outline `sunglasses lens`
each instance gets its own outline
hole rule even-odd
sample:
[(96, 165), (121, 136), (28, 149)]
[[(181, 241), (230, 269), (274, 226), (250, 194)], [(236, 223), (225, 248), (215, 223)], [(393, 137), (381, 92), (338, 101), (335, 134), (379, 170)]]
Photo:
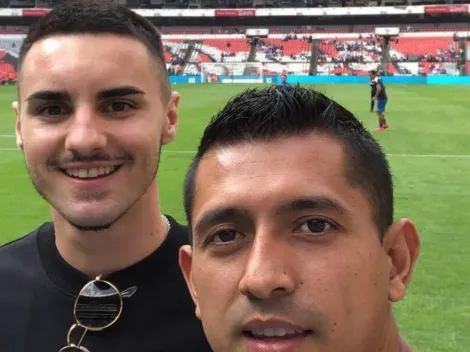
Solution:
[[(89, 283), (82, 289), (77, 299), (75, 310), (75, 315), (77, 320), (82, 326), (92, 330), (95, 329), (103, 329), (113, 324), (119, 316), (122, 308), (122, 302), (120, 292), (115, 288), (106, 282), (97, 280)], [(80, 349), (71, 350), (69, 351), (79, 351)]]

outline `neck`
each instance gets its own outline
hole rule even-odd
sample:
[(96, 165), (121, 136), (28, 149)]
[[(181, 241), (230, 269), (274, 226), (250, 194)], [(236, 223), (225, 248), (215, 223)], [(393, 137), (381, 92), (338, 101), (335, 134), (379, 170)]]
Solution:
[(403, 338), (400, 338), (400, 344), (399, 351), (402, 352), (413, 352), (413, 349), (407, 343)]
[(380, 351), (383, 352), (413, 352), (412, 348), (408, 345), (404, 338), (400, 334), (398, 328), (394, 319), (392, 318), (385, 341), (383, 347)]
[(166, 238), (168, 230), (166, 220), (161, 216), (156, 180), (144, 195), (115, 223), (109, 229), (97, 232), (82, 232), (75, 228), (56, 211), (52, 209), (52, 217), (54, 224), (56, 236), (56, 246), (63, 259), (71, 266), (92, 278), (100, 274), (105, 275), (124, 269), (142, 260), (156, 250)]

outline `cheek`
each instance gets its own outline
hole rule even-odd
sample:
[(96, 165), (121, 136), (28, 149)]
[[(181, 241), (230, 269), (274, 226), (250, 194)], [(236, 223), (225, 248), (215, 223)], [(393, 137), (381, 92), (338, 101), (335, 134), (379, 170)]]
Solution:
[(226, 324), (221, 325), (225, 319), (226, 313), (234, 299), (238, 294), (238, 273), (229, 265), (219, 265), (215, 263), (211, 264), (195, 265), (193, 260), (193, 282), (204, 323), (213, 324), (218, 324), (218, 329)]
[(139, 125), (128, 128), (124, 128), (116, 133), (116, 142), (118, 147), (120, 145), (133, 154), (137, 152), (142, 155), (147, 155), (147, 157), (153, 157), (158, 154), (160, 146), (160, 129), (156, 126)]
[(28, 167), (33, 168), (38, 168), (40, 169), (47, 168), (46, 164), (48, 159), (52, 157), (57, 149), (56, 143), (54, 143), (52, 136), (49, 138), (43, 138), (36, 136), (23, 136), (23, 147), (25, 160)]
[(317, 298), (316, 303), (321, 311), (329, 317), (332, 330), (340, 334), (347, 332), (351, 335), (353, 331), (359, 337), (364, 328), (381, 322), (379, 318), (385, 314), (388, 294), (387, 277), (383, 270), (383, 259), (380, 255), (380, 251), (369, 252), (361, 249), (353, 250), (349, 247), (347, 251), (328, 254), (317, 268), (318, 275), (316, 280), (310, 280), (314, 285), (306, 290), (316, 293)]
[(21, 133), (23, 141), (24, 150), (29, 159), (40, 159), (42, 158), (47, 159), (64, 145), (65, 138), (58, 125), (56, 126), (48, 126), (42, 125), (38, 122), (23, 123), (22, 124)]

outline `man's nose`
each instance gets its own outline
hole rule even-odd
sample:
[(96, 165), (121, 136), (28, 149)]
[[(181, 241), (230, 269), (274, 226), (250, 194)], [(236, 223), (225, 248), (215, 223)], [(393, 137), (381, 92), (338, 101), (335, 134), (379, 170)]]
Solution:
[(291, 269), (290, 260), (294, 259), (289, 257), (289, 251), (285, 249), (289, 247), (286, 239), (276, 236), (257, 234), (253, 244), (252, 251), (246, 266), (244, 274), (239, 284), (239, 290), (245, 295), (260, 299), (268, 299), (274, 296), (279, 296), (292, 294), (295, 290), (296, 286), (296, 282), (295, 275)]
[(98, 114), (88, 107), (84, 107), (76, 110), (74, 114), (66, 136), (65, 147), (68, 150), (76, 152), (79, 154), (88, 154), (92, 151), (103, 149), (107, 146), (107, 138), (105, 129), (103, 125), (103, 122)]

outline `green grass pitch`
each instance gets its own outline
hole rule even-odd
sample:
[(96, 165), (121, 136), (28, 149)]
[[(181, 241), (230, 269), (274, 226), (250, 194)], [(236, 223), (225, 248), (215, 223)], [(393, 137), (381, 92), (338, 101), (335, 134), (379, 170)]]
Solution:
[[(470, 129), (470, 87), (446, 86), (388, 85), (389, 102), (387, 116), (391, 129), (375, 134), (388, 153), (393, 172), (396, 194), (396, 217), (411, 217), (416, 222), (422, 238), (422, 249), (410, 289), (404, 301), (396, 305), (395, 309), (402, 332), (418, 351), (435, 352), (470, 352)], [(180, 126), (176, 141), (164, 149), (160, 170), (161, 197), (164, 211), (184, 222), (182, 202), (182, 180), (199, 137), (208, 119), (221, 108), (229, 98), (247, 86), (241, 85), (174, 85), (181, 95)], [(14, 117), (10, 107), (15, 95), (15, 87), (0, 87), (0, 244), (24, 235), (49, 218), (48, 207), (32, 188), (26, 174), (21, 153), (15, 150), (14, 129)], [(317, 88), (352, 110), (372, 130), (377, 124), (375, 114), (369, 112), (369, 87), (356, 85), (326, 85)]]

